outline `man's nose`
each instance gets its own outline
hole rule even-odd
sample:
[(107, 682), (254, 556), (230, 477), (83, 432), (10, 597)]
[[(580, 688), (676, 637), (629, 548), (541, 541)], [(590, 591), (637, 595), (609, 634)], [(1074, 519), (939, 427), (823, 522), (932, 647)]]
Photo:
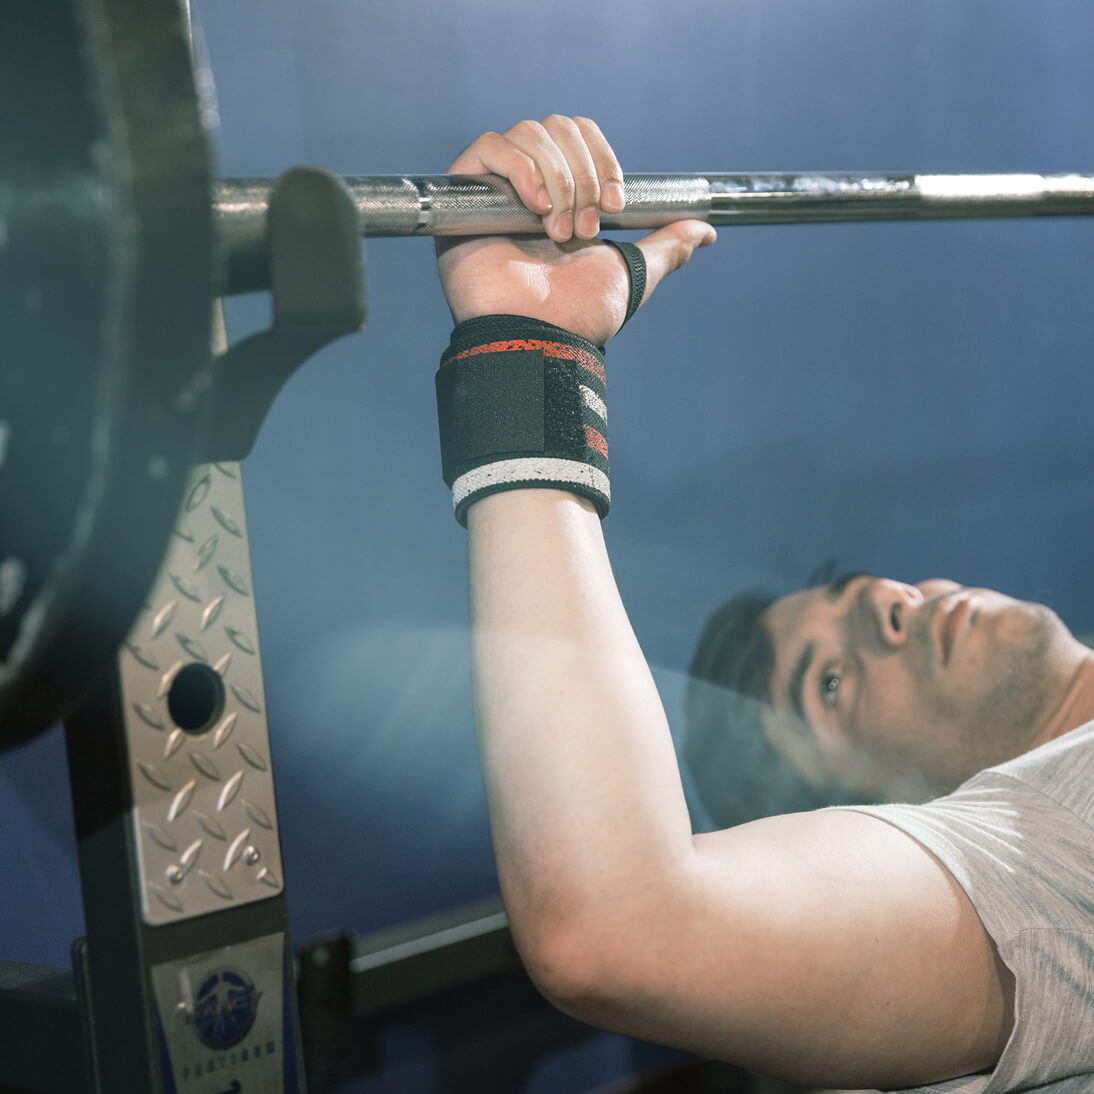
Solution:
[(923, 591), (918, 587), (889, 579), (880, 578), (870, 583), (863, 591), (873, 623), (883, 646), (894, 649), (903, 646), (909, 636), (912, 619), (925, 598)]

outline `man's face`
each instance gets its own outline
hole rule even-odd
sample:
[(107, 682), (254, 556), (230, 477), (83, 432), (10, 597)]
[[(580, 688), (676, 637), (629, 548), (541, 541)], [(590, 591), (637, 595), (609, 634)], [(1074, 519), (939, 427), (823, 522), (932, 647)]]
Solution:
[(1009, 759), (1036, 745), (1083, 659), (1062, 622), (1045, 606), (1021, 602), (988, 590), (965, 588), (951, 581), (929, 580), (914, 586), (861, 574), (776, 600), (761, 619), (774, 640), (775, 662), (771, 691), (774, 711), (764, 719), (768, 737), (810, 780), (822, 785), (838, 780), (877, 796), (928, 796), (948, 790), (983, 768)]

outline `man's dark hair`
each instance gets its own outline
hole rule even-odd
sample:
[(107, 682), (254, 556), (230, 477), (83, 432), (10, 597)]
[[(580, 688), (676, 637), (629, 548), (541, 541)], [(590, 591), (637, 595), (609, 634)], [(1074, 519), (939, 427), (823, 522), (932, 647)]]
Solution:
[(763, 712), (772, 710), (770, 691), (775, 657), (773, 641), (761, 618), (776, 598), (767, 592), (752, 590), (733, 597), (709, 617), (691, 661), (685, 703), (684, 758), (701, 802), (716, 826), (724, 827), (765, 816), (806, 810), (836, 803), (840, 791), (825, 792), (811, 785), (769, 742), (762, 725)]

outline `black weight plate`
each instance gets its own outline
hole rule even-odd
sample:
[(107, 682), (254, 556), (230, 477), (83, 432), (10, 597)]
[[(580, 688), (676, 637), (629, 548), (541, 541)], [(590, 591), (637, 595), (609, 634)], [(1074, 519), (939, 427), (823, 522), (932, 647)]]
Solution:
[(49, 726), (80, 698), (112, 659), (158, 568), (211, 399), (210, 320), (212, 261), (209, 143), (197, 97), (183, 14), (176, 0), (7, 0), (0, 10), (0, 748)]

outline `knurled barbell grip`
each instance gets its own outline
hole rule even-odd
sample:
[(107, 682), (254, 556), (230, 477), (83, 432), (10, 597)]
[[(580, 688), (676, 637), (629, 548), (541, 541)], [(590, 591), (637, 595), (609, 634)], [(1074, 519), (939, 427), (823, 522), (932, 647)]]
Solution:
[[(650, 229), (683, 219), (701, 219), (716, 226), (908, 219), (949, 219), (1094, 214), (1094, 176), (1074, 174), (937, 174), (790, 173), (784, 174), (629, 174), (624, 177), (626, 204), (622, 213), (600, 217), (605, 230)], [(513, 234), (542, 234), (541, 219), (526, 210), (507, 181), (495, 176), (439, 176), (352, 176), (343, 178), (360, 215), (363, 235), (372, 237)], [(225, 179), (216, 184), (214, 207), (219, 238), (229, 260), (228, 292), (262, 287), (269, 179)]]

